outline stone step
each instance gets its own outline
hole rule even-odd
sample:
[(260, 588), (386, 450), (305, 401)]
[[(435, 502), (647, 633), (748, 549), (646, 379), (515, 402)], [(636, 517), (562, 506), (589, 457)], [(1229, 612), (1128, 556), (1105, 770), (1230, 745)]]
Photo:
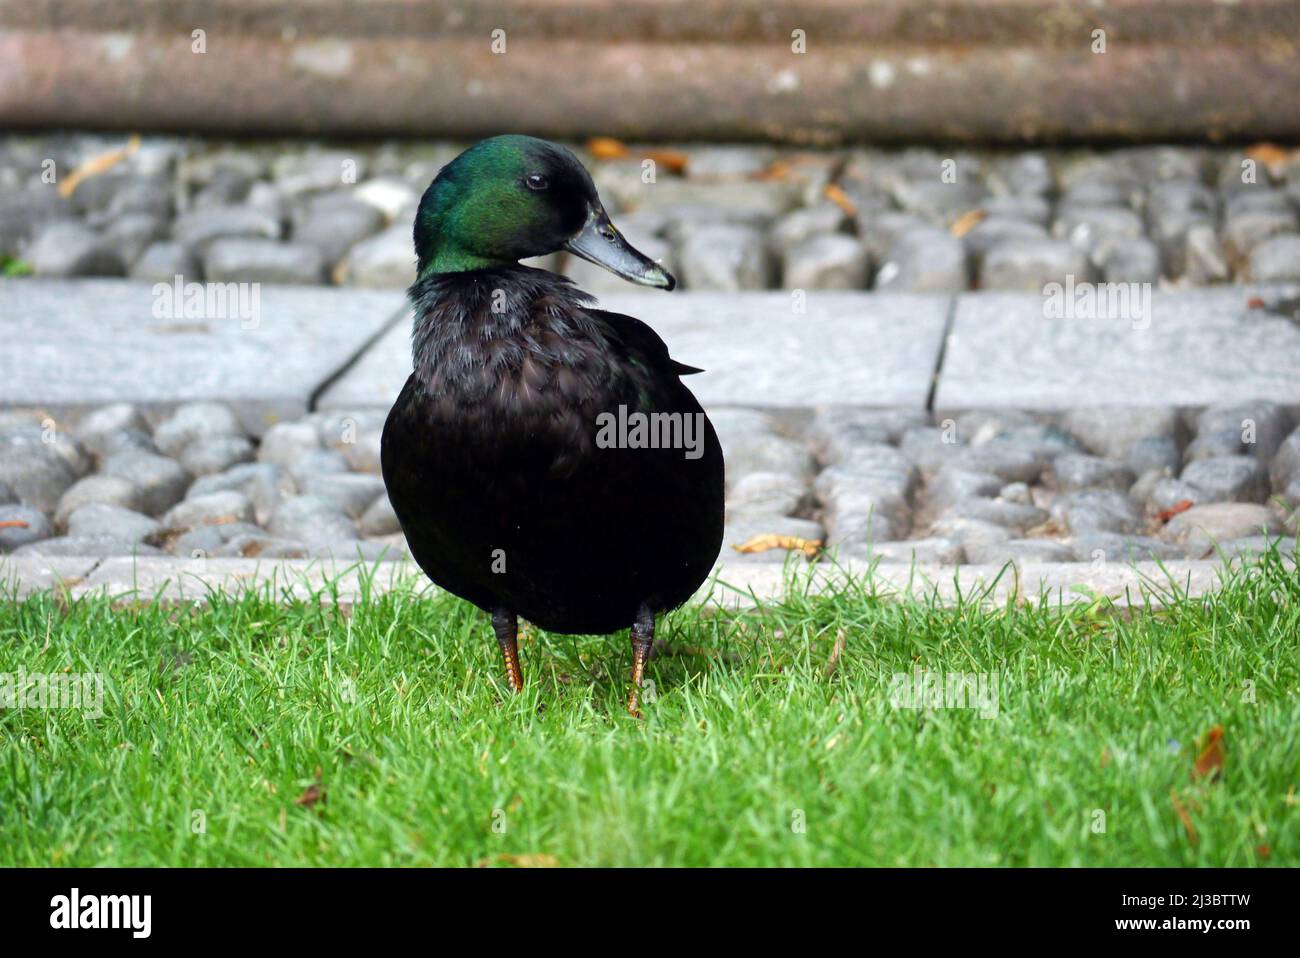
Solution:
[[(936, 411), (1014, 407), (1033, 411), (1098, 406), (1197, 406), (1259, 398), (1300, 406), (1300, 327), (1296, 315), (1300, 286), (1154, 292), (1143, 316), (1110, 318), (1073, 314), (1055, 319), (1040, 294), (906, 294), (810, 292), (801, 303), (794, 293), (633, 293), (608, 296), (601, 305), (639, 317), (660, 332), (676, 359), (707, 370), (687, 381), (706, 406), (740, 405), (792, 409), (831, 405), (924, 408), (932, 393)], [(186, 401), (217, 398), (233, 405), (255, 437), (275, 422), (317, 408), (388, 407), (409, 372), (409, 319), (400, 292), (320, 287), (252, 286), (244, 301), (204, 302), (188, 312), (171, 288), (118, 280), (21, 280), (0, 283), (0, 339), (15, 346), (0, 352), (0, 408), (40, 407), (58, 418), (111, 402), (133, 402), (158, 415)]]
[[(935, 597), (945, 607), (968, 601), (993, 606), (1044, 601), (1051, 605), (1109, 599), (1119, 606), (1163, 605), (1176, 595), (1200, 596), (1219, 589), (1224, 565), (1216, 561), (1109, 563), (1020, 563), (955, 566), (864, 563), (850, 560), (836, 566), (822, 565), (789, 573), (779, 565), (719, 564), (696, 598), (710, 605), (736, 609), (779, 599), (792, 590), (826, 591), (851, 580), (868, 592), (895, 599)], [(349, 606), (389, 590), (407, 588), (431, 595), (438, 591), (410, 561), (383, 562), (368, 566), (317, 560), (118, 558), (102, 560), (0, 556), (0, 594), (21, 597), (45, 591), (66, 592), (72, 599), (98, 594), (122, 601), (205, 602), (210, 592), (263, 591), (277, 601), (318, 599)]]
[(402, 292), (254, 284), (154, 284), (109, 279), (75, 280), (29, 280), (0, 283), (0, 391), (0, 407), (39, 407), (74, 421), (80, 412), (112, 402), (131, 401), (158, 415), (186, 401), (210, 399), (231, 403), (251, 433), (258, 436), (278, 420), (296, 418), (308, 412), (315, 393), (393, 322), (403, 306)]

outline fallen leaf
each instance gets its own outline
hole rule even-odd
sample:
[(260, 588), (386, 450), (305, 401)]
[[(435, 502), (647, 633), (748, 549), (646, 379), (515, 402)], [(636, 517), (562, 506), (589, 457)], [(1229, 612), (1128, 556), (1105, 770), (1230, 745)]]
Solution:
[(676, 174), (682, 174), (688, 165), (689, 157), (685, 153), (674, 150), (662, 149), (664, 150), (651, 150), (646, 153), (646, 158), (652, 160), (656, 165)]
[(65, 198), (70, 198), (82, 180), (102, 174), (133, 154), (138, 150), (141, 141), (139, 135), (133, 135), (125, 147), (105, 152), (89, 159), (74, 170), (58, 185), (58, 193)]
[(787, 161), (777, 159), (762, 170), (751, 175), (751, 179), (759, 181), (782, 181), (788, 179), (792, 172), (792, 167)]
[(609, 160), (625, 158), (629, 152), (625, 144), (616, 139), (607, 137), (596, 137), (587, 141), (586, 148), (595, 160)]
[(1262, 142), (1253, 145), (1245, 150), (1246, 156), (1265, 166), (1274, 178), (1281, 178), (1289, 161), (1300, 154), (1300, 150), (1291, 150), (1270, 142)]
[(1187, 834), (1189, 843), (1194, 847), (1199, 844), (1199, 837), (1190, 813), (1176, 792), (1171, 789), (1170, 796), (1173, 807), (1184, 827)]
[(1247, 308), (1254, 310), (1265, 309), (1267, 305), (1264, 299), (1258, 296), (1250, 296), (1247, 301)]
[(1100, 764), (1100, 768), (1104, 770), (1110, 764), (1111, 758), (1111, 754), (1108, 748), (1104, 747), (1101, 754)]
[(822, 540), (810, 540), (788, 535), (772, 534), (761, 534), (751, 538), (743, 544), (732, 546), (736, 551), (745, 554), (757, 553), (777, 549), (782, 549), (790, 551), (801, 551), (806, 557), (813, 558), (822, 546)]
[(476, 867), (485, 868), (495, 864), (507, 864), (522, 868), (550, 868), (558, 866), (558, 860), (555, 856), (543, 853), (528, 853), (515, 855), (502, 853), (490, 858), (482, 859), (476, 863)]
[(1204, 745), (1195, 762), (1193, 773), (1193, 778), (1208, 778), (1213, 782), (1220, 778), (1224, 767), (1226, 756), (1223, 740), (1223, 728), (1217, 724), (1204, 736)]
[(0, 528), (28, 528), (29, 524), (25, 521), (21, 520), (7, 520), (5, 521), (0, 521)]
[(1260, 859), (1267, 860), (1271, 854), (1271, 847), (1266, 843), (1262, 843), (1256, 847), (1255, 852)]
[(825, 197), (835, 204), (849, 216), (855, 216), (857, 213), (857, 207), (840, 186), (832, 183), (827, 185), (824, 190)]
[(828, 678), (834, 673), (841, 655), (844, 649), (846, 640), (845, 630), (841, 629), (837, 631), (833, 648), (825, 669), (824, 673)]
[(964, 213), (950, 226), (950, 232), (954, 237), (963, 238), (971, 229), (988, 216), (987, 210), (980, 208), (975, 208)]
[(326, 791), (318, 785), (314, 784), (307, 787), (301, 795), (295, 800), (295, 804), (303, 807), (310, 808), (314, 807), (317, 802), (324, 802), (326, 799)]
[(1166, 523), (1175, 516), (1192, 508), (1194, 504), (1192, 500), (1187, 499), (1183, 499), (1166, 509), (1161, 511), (1156, 514), (1156, 520), (1162, 524)]

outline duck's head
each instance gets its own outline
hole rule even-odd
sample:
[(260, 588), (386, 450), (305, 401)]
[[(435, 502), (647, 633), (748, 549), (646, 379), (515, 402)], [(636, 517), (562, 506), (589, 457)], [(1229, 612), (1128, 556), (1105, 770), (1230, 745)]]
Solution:
[(520, 135), (504, 135), (482, 140), (445, 165), (424, 193), (415, 219), (414, 238), (420, 276), (513, 264), (520, 259), (566, 250), (635, 283), (671, 290), (676, 284), (673, 276), (626, 241), (610, 221), (588, 172), (569, 150), (547, 141)]

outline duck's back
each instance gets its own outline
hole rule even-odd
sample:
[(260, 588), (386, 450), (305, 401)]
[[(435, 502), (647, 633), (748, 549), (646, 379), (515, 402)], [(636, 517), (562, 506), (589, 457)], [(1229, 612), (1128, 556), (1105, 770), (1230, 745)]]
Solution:
[(505, 608), (547, 629), (563, 632), (610, 632), (630, 625), (641, 602), (665, 610), (684, 602), (707, 576), (721, 544), (723, 513), (723, 460), (716, 433), (679, 375), (691, 369), (675, 363), (653, 331), (635, 319), (594, 309), (568, 281), (542, 271), (520, 267), (438, 276), (412, 288), (417, 318), (413, 343), (414, 370), (386, 422), (382, 453), (385, 483), (415, 559), (436, 583), (486, 609)]

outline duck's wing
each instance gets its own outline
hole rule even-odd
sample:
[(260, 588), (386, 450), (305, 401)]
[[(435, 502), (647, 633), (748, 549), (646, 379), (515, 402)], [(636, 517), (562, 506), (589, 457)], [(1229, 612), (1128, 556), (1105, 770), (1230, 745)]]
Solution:
[(703, 369), (678, 362), (670, 357), (667, 346), (654, 330), (645, 323), (633, 317), (608, 311), (588, 308), (587, 312), (606, 326), (614, 334), (611, 338), (615, 346), (621, 345), (626, 357), (638, 359), (655, 371), (670, 373), (680, 376), (702, 373)]

